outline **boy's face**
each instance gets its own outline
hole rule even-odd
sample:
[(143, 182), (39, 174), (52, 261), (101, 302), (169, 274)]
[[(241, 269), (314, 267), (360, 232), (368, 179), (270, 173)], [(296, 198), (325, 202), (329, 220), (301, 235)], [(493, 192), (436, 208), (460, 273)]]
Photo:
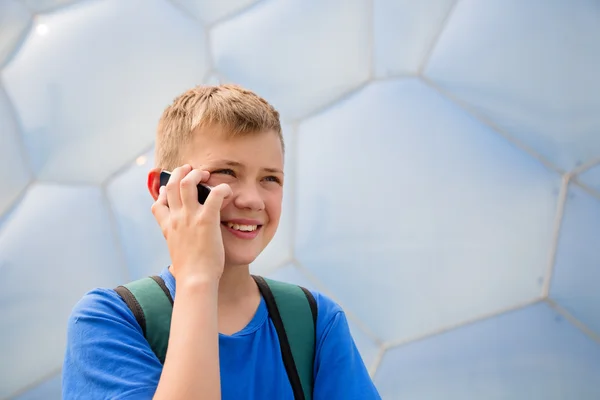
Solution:
[(235, 138), (225, 138), (217, 132), (211, 132), (211, 128), (195, 135), (192, 142), (183, 155), (183, 164), (188, 163), (194, 168), (210, 171), (210, 178), (206, 184), (211, 187), (225, 182), (231, 187), (233, 194), (231, 200), (221, 212), (221, 229), (225, 252), (225, 266), (247, 265), (254, 261), (272, 239), (277, 229), (281, 213), (283, 190), (283, 170), (284, 158), (280, 140), (275, 132), (268, 131)]

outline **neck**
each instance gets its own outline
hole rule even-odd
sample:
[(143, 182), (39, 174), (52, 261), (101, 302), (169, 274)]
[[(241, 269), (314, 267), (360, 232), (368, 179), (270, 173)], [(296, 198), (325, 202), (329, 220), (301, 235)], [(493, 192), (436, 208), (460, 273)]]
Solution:
[(250, 275), (249, 266), (225, 266), (224, 270), (219, 283), (219, 301), (218, 299), (219, 305), (223, 305), (234, 304), (254, 294), (258, 291), (257, 287), (253, 279)]

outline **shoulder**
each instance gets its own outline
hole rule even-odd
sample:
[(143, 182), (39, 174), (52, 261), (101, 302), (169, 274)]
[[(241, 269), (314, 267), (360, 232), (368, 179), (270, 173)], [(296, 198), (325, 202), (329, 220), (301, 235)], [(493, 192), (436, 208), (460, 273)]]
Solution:
[[(112, 328), (125, 327), (137, 329), (141, 335), (141, 329), (137, 323), (132, 313), (122, 299), (113, 289), (101, 288), (95, 288), (87, 293), (76, 303), (71, 312), (68, 323), (70, 329), (76, 328), (84, 326), (98, 328)], [(105, 321), (104, 325), (99, 322)], [(99, 324), (91, 324), (97, 322)]]
[(315, 380), (314, 388), (315, 398), (374, 399), (381, 399), (371, 379), (352, 336), (346, 315), (342, 307), (332, 298), (318, 291), (311, 290), (318, 306), (317, 333), (317, 346), (315, 354), (314, 372)]
[(136, 398), (140, 399), (151, 398), (159, 378), (161, 366), (145, 339), (141, 328), (125, 303), (113, 289), (97, 288), (85, 294), (74, 306), (68, 320), (66, 349), (63, 364), (63, 399), (83, 398), (91, 392), (101, 395), (105, 398)]
[[(111, 330), (123, 330), (143, 336), (143, 332), (130, 308), (119, 294), (114, 289), (110, 288), (97, 287), (84, 294), (74, 306), (71, 312), (68, 323), (69, 328), (82, 330), (82, 329)], [(174, 279), (166, 267), (159, 275), (159, 276), (165, 283), (172, 296), (174, 295)]]
[(317, 325), (316, 330), (318, 345), (321, 346), (326, 340), (329, 341), (351, 336), (347, 321), (346, 315), (340, 304), (331, 297), (317, 290), (310, 290), (310, 291), (314, 298), (317, 305)]
[[(111, 351), (119, 349), (124, 345), (133, 345), (142, 346), (146, 342), (143, 333), (133, 314), (123, 300), (113, 289), (101, 288), (96, 288), (85, 294), (74, 306), (68, 319), (67, 328), (67, 363), (74, 360), (83, 361), (92, 361), (83, 359), (83, 354), (106, 357), (111, 357)], [(119, 340), (122, 344), (114, 347), (110, 342)]]
[[(269, 278), (270, 284), (272, 291), (276, 288), (284, 288), (298, 287), (302, 288), (307, 295), (310, 294), (309, 301), (311, 296), (316, 304), (317, 319), (316, 320), (316, 329), (317, 345), (319, 346), (327, 336), (331, 334), (332, 329), (338, 327), (341, 321), (342, 329), (346, 322), (345, 313), (340, 305), (332, 298), (328, 295), (316, 289), (294, 282)], [(333, 336), (338, 335), (344, 330), (334, 329)], [(289, 291), (285, 289), (285, 292), (289, 293), (294, 292), (296, 297), (298, 292), (295, 290)], [(274, 282), (277, 285), (273, 286)]]
[(345, 312), (342, 308), (337, 302), (327, 295), (319, 291), (314, 290), (310, 290), (310, 292), (313, 296), (317, 305), (318, 324), (324, 324), (326, 325), (332, 322), (333, 319), (339, 314)]

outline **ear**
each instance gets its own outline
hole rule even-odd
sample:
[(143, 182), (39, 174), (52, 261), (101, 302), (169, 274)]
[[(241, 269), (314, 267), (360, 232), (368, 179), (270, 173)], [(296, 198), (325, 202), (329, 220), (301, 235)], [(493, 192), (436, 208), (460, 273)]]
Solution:
[(150, 170), (148, 174), (147, 181), (147, 186), (152, 198), (156, 201), (159, 195), (160, 181), (160, 176), (161, 168), (155, 168)]

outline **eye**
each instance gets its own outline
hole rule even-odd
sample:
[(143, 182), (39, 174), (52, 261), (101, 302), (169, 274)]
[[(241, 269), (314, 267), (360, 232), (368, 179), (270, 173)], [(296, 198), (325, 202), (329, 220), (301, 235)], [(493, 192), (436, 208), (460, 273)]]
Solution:
[(225, 174), (230, 175), (235, 177), (236, 176), (234, 171), (230, 169), (220, 169), (222, 170), (217, 170), (212, 172), (211, 175), (216, 174)]
[(265, 177), (264, 179), (271, 182), (275, 182), (279, 184), (281, 184), (281, 180), (278, 177), (274, 176), (267, 176), (269, 177)]

